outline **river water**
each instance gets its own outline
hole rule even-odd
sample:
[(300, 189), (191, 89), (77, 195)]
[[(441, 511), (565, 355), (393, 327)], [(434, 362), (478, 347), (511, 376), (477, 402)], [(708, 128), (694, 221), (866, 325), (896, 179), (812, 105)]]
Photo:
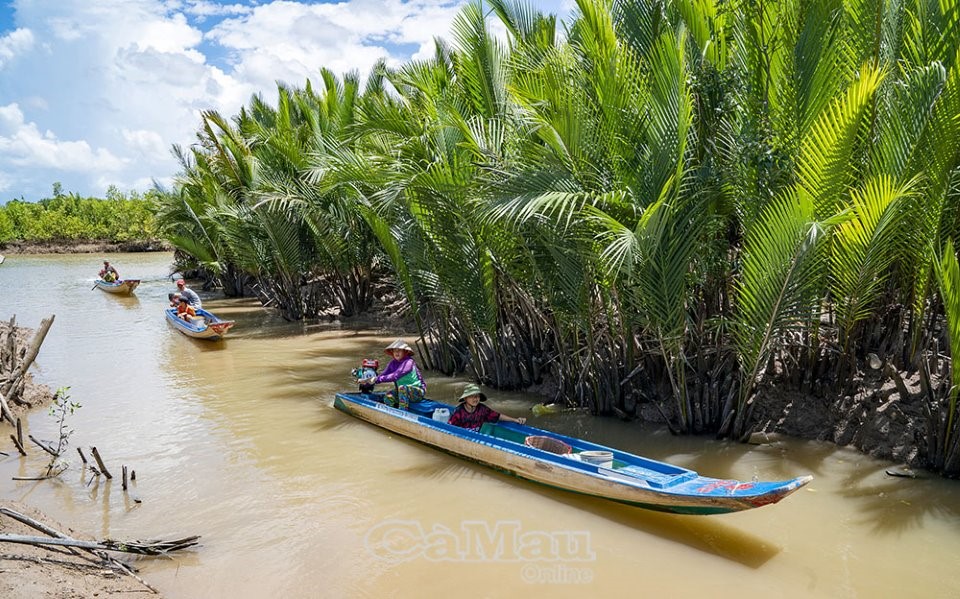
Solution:
[[(83, 406), (67, 419), (71, 447), (97, 447), (115, 480), (95, 479), (72, 450), (66, 455), (71, 467), (58, 479), (39, 482), (13, 481), (12, 476), (37, 476), (48, 461), (36, 446), (25, 459), (0, 439), (0, 482), (0, 497), (30, 503), (71, 527), (99, 538), (138, 539), (201, 535), (202, 546), (169, 559), (137, 559), (141, 575), (168, 598), (485, 597), (767, 596), (776, 597), (960, 597), (960, 483), (932, 478), (913, 480), (885, 476), (887, 464), (829, 444), (794, 440), (760, 448), (701, 438), (675, 438), (660, 429), (567, 413), (530, 418), (530, 424), (585, 438), (724, 478), (777, 480), (812, 473), (815, 481), (775, 506), (721, 516), (678, 516), (649, 512), (539, 487), (441, 453), (352, 419), (331, 407), (335, 391), (353, 388), (349, 371), (365, 357), (380, 357), (392, 333), (343, 324), (290, 324), (252, 303), (203, 294), (206, 308), (239, 322), (224, 343), (193, 341), (168, 327), (162, 313), (171, 284), (168, 253), (111, 255), (122, 275), (143, 280), (133, 297), (122, 298), (91, 289), (99, 256), (9, 256), (0, 269), (0, 317), (34, 328), (51, 313), (57, 316), (34, 368), (35, 378), (55, 388), (69, 385), (70, 398)], [(490, 405), (513, 415), (527, 414), (539, 397), (495, 392)], [(30, 413), (27, 432), (45, 441), (58, 439), (58, 426), (44, 410)], [(451, 401), (466, 380), (428, 375), (430, 396)], [(127, 493), (119, 481), (123, 464), (137, 473)], [(7, 439), (10, 427), (2, 424), (0, 438)]]

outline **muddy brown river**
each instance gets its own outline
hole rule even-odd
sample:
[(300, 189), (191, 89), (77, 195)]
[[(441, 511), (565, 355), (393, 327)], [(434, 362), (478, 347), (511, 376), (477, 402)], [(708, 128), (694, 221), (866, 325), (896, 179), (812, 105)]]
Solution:
[[(396, 336), (392, 332), (339, 324), (291, 325), (253, 303), (203, 295), (205, 307), (239, 322), (223, 344), (191, 340), (167, 326), (162, 313), (170, 290), (169, 253), (111, 255), (122, 276), (143, 281), (132, 298), (115, 297), (92, 288), (100, 255), (9, 256), (0, 268), (0, 319), (16, 315), (19, 324), (36, 328), (43, 317), (57, 315), (34, 370), (35, 378), (55, 388), (65, 386), (82, 407), (68, 419), (71, 447), (97, 447), (116, 479), (93, 479), (73, 449), (67, 455), (70, 467), (57, 481), (13, 481), (12, 476), (36, 476), (48, 462), (40, 450), (20, 459), (9, 441), (0, 441), (0, 480), (0, 497), (30, 503), (69, 526), (96, 536), (120, 539), (202, 536), (200, 547), (169, 559), (140, 559), (140, 574), (168, 598), (487, 597), (942, 597), (960, 597), (960, 483), (933, 478), (914, 480), (886, 476), (888, 464), (830, 444), (791, 440), (772, 446), (747, 446), (700, 438), (675, 438), (658, 428), (567, 413), (534, 417), (529, 410), (541, 397), (492, 391), (491, 405), (513, 415), (526, 415), (532, 425), (582, 437), (723, 478), (779, 479), (812, 473), (814, 481), (779, 504), (736, 514), (703, 517), (659, 514), (556, 491), (511, 478), (392, 435), (334, 410), (333, 393), (353, 387), (349, 371), (365, 357), (382, 357), (382, 348)], [(58, 437), (56, 422), (44, 410), (30, 413), (27, 432), (47, 441)], [(428, 373), (429, 396), (451, 401), (465, 381)], [(137, 479), (125, 493), (118, 479), (123, 464), (136, 471)]]

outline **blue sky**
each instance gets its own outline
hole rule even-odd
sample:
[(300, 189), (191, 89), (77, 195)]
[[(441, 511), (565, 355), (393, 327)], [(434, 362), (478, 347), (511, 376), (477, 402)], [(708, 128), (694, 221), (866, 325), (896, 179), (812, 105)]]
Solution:
[[(169, 151), (173, 144), (188, 145), (194, 140), (201, 110), (215, 110), (231, 116), (257, 92), (272, 100), (278, 80), (301, 87), (308, 77), (316, 80), (321, 66), (340, 73), (353, 69), (365, 73), (382, 56), (394, 63), (432, 55), (434, 36), (448, 37), (450, 25), (463, 0), (347, 0), (337, 3), (308, 0), (0, 0), (0, 204), (19, 197), (31, 201), (50, 196), (53, 182), (61, 182), (65, 191), (102, 197), (111, 184), (123, 191), (149, 189), (154, 180), (168, 187), (179, 168)], [(533, 0), (542, 11), (557, 13), (565, 0)]]

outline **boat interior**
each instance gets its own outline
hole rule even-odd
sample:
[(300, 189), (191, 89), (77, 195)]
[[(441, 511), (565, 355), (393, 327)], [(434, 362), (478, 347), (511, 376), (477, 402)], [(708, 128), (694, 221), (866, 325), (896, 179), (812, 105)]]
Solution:
[[(618, 451), (582, 440), (510, 423), (506, 424), (485, 423), (478, 433), (500, 440), (546, 451), (568, 459), (596, 467), (601, 471), (643, 481), (653, 487), (661, 488), (670, 487), (699, 477), (696, 472), (669, 464)], [(431, 418), (435, 409), (446, 408), (452, 412), (455, 406), (429, 400), (410, 404), (410, 411), (426, 418)], [(382, 402), (384, 393), (361, 394), (367, 399)]]

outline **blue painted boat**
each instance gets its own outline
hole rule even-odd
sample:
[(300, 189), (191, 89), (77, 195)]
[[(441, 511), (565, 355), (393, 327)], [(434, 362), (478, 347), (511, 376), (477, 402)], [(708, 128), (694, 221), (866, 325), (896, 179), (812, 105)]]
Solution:
[(110, 294), (129, 295), (138, 287), (141, 281), (136, 279), (119, 280), (114, 282), (108, 282), (101, 279), (97, 279), (94, 286)]
[(187, 336), (199, 339), (214, 340), (219, 340), (226, 336), (227, 332), (235, 325), (235, 321), (226, 321), (203, 309), (196, 309), (196, 318), (186, 321), (178, 316), (175, 308), (169, 308), (165, 310), (167, 322), (176, 329)]
[(446, 409), (452, 413), (454, 406), (427, 400), (411, 405), (410, 411), (395, 409), (382, 403), (383, 395), (376, 393), (337, 393), (333, 402), (337, 409), (385, 429), (444, 451), (522, 478), (552, 487), (657, 511), (703, 515), (729, 513), (776, 503), (812, 480), (812, 476), (803, 476), (784, 481), (768, 482), (728, 480), (704, 477), (694, 471), (537, 428), (513, 423), (484, 424), (480, 431), (464, 429), (433, 418), (434, 409)]

